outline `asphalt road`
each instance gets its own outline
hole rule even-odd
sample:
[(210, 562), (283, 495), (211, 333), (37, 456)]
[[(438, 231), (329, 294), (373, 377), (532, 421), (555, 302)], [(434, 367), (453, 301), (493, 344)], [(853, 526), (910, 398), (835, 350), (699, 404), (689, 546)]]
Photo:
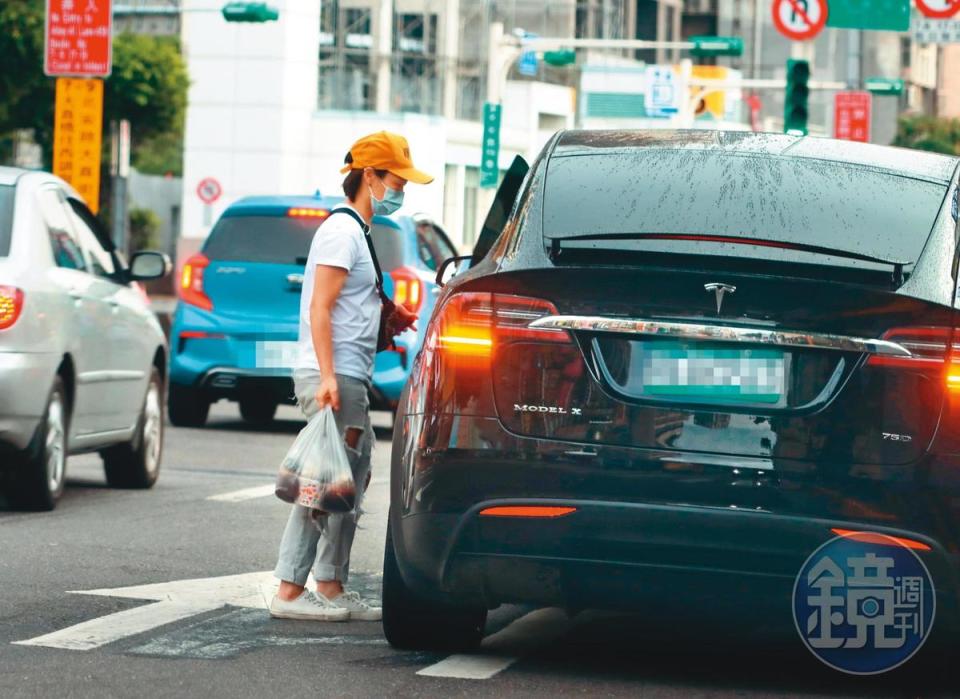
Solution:
[[(384, 642), (379, 622), (322, 623), (270, 620), (263, 603), (270, 594), (277, 546), (289, 506), (271, 496), (273, 472), (302, 423), (294, 408), (281, 408), (278, 421), (268, 429), (252, 431), (242, 423), (234, 405), (215, 405), (206, 429), (168, 428), (162, 475), (153, 491), (119, 491), (106, 488), (98, 456), (71, 458), (67, 493), (54, 513), (0, 512), (0, 697), (204, 697), (561, 696), (960, 696), (960, 682), (949, 665), (921, 665), (877, 678), (847, 677), (818, 664), (794, 638), (772, 643), (736, 626), (701, 628), (690, 621), (673, 628), (651, 627), (643, 618), (585, 611), (571, 618), (560, 611), (505, 607), (491, 613), (487, 637), (480, 652), (464, 657), (394, 651)], [(376, 415), (379, 441), (374, 456), (374, 477), (354, 550), (352, 586), (370, 595), (378, 595), (387, 506), (389, 441), (387, 415)]]

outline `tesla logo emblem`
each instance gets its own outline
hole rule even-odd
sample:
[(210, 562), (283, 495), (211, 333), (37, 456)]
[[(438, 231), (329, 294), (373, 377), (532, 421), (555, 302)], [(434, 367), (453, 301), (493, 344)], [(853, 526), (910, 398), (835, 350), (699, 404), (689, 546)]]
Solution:
[(725, 294), (732, 294), (736, 292), (736, 287), (731, 285), (720, 283), (709, 283), (704, 285), (705, 290), (709, 292), (714, 292), (716, 300), (717, 313), (719, 314), (721, 310)]

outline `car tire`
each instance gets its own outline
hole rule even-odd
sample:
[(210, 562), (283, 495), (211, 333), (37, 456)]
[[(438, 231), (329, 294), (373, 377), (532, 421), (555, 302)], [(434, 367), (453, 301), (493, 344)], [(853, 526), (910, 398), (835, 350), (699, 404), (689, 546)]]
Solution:
[(110, 487), (147, 489), (154, 485), (159, 475), (162, 452), (164, 431), (163, 396), (163, 383), (158, 370), (154, 368), (151, 374), (133, 440), (129, 442), (111, 447), (101, 452), (107, 482)]
[(382, 593), (383, 627), (386, 640), (395, 648), (409, 650), (431, 650), (454, 651), (469, 650), (477, 647), (482, 639), (487, 615), (486, 607), (464, 608), (440, 604), (417, 597), (407, 586), (401, 576), (393, 543), (391, 525), (388, 521), (384, 560)]
[(239, 408), (241, 416), (246, 422), (257, 425), (266, 425), (273, 421), (278, 407), (277, 403), (269, 399), (253, 396), (255, 397), (243, 398), (239, 401)]
[(64, 491), (67, 454), (67, 438), (69, 423), (69, 407), (63, 382), (59, 374), (54, 380), (45, 407), (43, 418), (31, 443), (26, 450), (11, 493), (13, 504), (22, 509), (45, 511), (53, 510)]
[(168, 415), (172, 424), (179, 427), (201, 427), (205, 425), (208, 415), (211, 401), (199, 391), (193, 388), (171, 384), (169, 388), (168, 409)]

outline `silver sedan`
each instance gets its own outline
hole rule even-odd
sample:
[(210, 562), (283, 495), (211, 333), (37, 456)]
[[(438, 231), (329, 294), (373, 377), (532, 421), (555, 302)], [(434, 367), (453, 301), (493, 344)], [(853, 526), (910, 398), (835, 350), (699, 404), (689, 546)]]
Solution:
[(156, 482), (160, 467), (163, 433), (163, 409), (168, 350), (164, 334), (145, 297), (132, 282), (160, 277), (170, 272), (170, 259), (157, 252), (136, 253), (128, 266), (76, 192), (68, 184), (51, 174), (0, 167), (0, 488), (10, 502), (31, 509), (52, 509), (63, 492), (68, 454), (96, 451), (102, 455), (108, 482), (111, 486), (148, 488)]

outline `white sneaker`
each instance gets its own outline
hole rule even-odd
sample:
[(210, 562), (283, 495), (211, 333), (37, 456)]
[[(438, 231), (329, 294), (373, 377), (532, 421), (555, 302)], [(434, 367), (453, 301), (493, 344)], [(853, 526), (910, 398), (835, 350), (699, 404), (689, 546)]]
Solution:
[(282, 600), (279, 596), (274, 596), (269, 609), (271, 616), (275, 618), (309, 620), (334, 622), (350, 620), (350, 611), (331, 602), (324, 596), (315, 594), (311, 591), (305, 589), (302, 594), (293, 600), (289, 601)]
[(382, 617), (382, 608), (372, 606), (363, 601), (358, 593), (354, 591), (346, 591), (328, 602), (349, 612), (349, 619), (365, 621), (379, 621)]

